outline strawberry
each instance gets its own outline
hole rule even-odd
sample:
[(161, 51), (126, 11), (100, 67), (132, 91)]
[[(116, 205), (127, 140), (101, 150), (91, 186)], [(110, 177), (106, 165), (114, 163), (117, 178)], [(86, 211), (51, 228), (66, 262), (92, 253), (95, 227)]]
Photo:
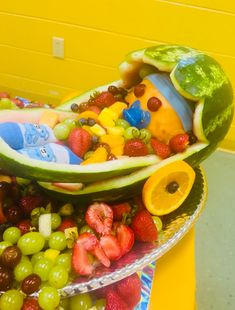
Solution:
[(139, 302), (141, 297), (141, 282), (137, 273), (135, 273), (130, 276), (116, 283), (116, 289), (118, 294), (125, 302), (128, 306), (132, 308), (136, 306)]
[(16, 98), (14, 98), (10, 100), (14, 103), (14, 104), (20, 108), (23, 108), (24, 107), (24, 103), (20, 100)]
[(134, 234), (131, 228), (126, 225), (122, 224), (119, 224), (116, 230), (117, 239), (119, 244), (121, 248), (122, 254), (123, 255), (129, 252), (132, 248), (134, 244), (135, 239)]
[(106, 296), (106, 305), (105, 310), (130, 310), (130, 308), (118, 295), (114, 290), (109, 290)]
[(88, 108), (86, 110), (94, 112), (97, 114), (98, 114), (102, 111), (101, 110), (98, 106), (92, 105), (88, 106)]
[(3, 98), (8, 98), (9, 100), (10, 96), (9, 93), (5, 92), (0, 92), (0, 99)]
[(71, 132), (68, 138), (68, 144), (71, 150), (78, 156), (82, 158), (86, 152), (90, 149), (92, 142), (92, 137), (85, 129), (81, 128), (74, 128)]
[(40, 207), (43, 207), (45, 204), (45, 200), (42, 196), (38, 195), (32, 196), (34, 195), (29, 195), (22, 197), (19, 202), (19, 206), (24, 215), (30, 215), (33, 209)]
[(152, 242), (157, 240), (158, 232), (153, 220), (149, 212), (145, 209), (144, 209), (142, 210), (141, 210), (134, 216), (132, 220), (131, 227), (133, 229), (135, 237), (137, 240), (145, 242)]
[(175, 153), (179, 153), (184, 152), (187, 147), (189, 143), (189, 136), (186, 132), (185, 134), (179, 134), (171, 138), (169, 143), (170, 145), (171, 150)]
[(118, 260), (122, 255), (122, 251), (120, 246), (116, 237), (112, 235), (105, 235), (100, 238), (100, 242), (101, 246), (104, 251), (105, 255), (111, 260)]
[(19, 223), (18, 222), (16, 226), (20, 229), (21, 233), (22, 236), (24, 234), (30, 232), (31, 228), (33, 227), (31, 221), (32, 220), (27, 219), (23, 219), (25, 220), (21, 220)]
[(168, 158), (171, 154), (171, 150), (169, 146), (170, 145), (164, 144), (166, 143), (161, 142), (155, 138), (152, 138), (150, 143), (156, 155), (162, 158), (163, 159)]
[(96, 97), (93, 102), (93, 104), (101, 108), (108, 107), (114, 103), (115, 103), (115, 100), (116, 102), (114, 95), (107, 91), (104, 92), (102, 92), (98, 95)]
[(124, 146), (124, 155), (131, 156), (131, 157), (144, 156), (148, 155), (148, 150), (146, 145), (141, 139), (135, 138), (137, 139), (131, 139), (126, 142)]
[(41, 307), (40, 307), (36, 298), (29, 297), (25, 299), (23, 305), (22, 310), (41, 310)]
[(85, 219), (88, 225), (98, 233), (102, 235), (109, 234), (110, 234), (112, 226), (113, 220), (113, 211), (111, 207), (104, 203), (95, 203), (88, 207), (88, 208), (86, 212)]
[(126, 214), (130, 213), (131, 209), (131, 207), (129, 203), (121, 203), (119, 204), (113, 205), (112, 207), (114, 216), (114, 220), (121, 221), (123, 219), (123, 215)]
[(93, 254), (104, 266), (108, 267), (110, 266), (110, 262), (106, 255), (101, 247), (99, 242), (95, 235), (87, 232), (82, 234), (81, 234), (77, 240), (73, 248), (72, 257), (72, 264), (73, 270), (77, 273), (81, 275), (90, 275), (94, 272), (94, 267), (92, 263), (90, 262), (88, 254), (89, 253)]
[(67, 218), (63, 219), (60, 225), (57, 230), (60, 231), (64, 232), (64, 230), (68, 228), (77, 227), (77, 225), (75, 221), (71, 218)]

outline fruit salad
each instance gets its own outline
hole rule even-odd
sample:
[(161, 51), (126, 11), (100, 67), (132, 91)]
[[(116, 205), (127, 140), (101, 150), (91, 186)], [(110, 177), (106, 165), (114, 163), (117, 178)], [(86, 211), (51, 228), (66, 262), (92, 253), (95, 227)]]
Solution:
[(219, 64), (209, 56), (190, 48), (174, 45), (160, 45), (132, 52), (120, 66), (121, 79), (72, 98), (68, 98), (56, 108), (19, 97), (11, 98), (7, 93), (0, 93), (0, 236), (0, 289), (3, 293), (0, 299), (0, 310), (58, 309), (78, 309), (86, 303), (86, 309), (133, 309), (140, 299), (140, 280), (136, 274), (92, 295), (84, 294), (72, 297), (68, 304), (60, 298), (60, 293), (67, 284), (86, 280), (111, 271), (122, 261), (128, 266), (130, 256), (135, 259), (134, 248), (138, 245), (156, 246), (164, 224), (164, 216), (179, 208), (201, 180), (195, 167), (214, 150), (227, 133), (233, 117), (233, 92), (229, 81)]
[[(62, 202), (51, 198), (43, 193), (35, 183), (18, 178), (12, 178), (2, 175), (0, 185), (0, 231), (1, 235), (0, 248), (0, 291), (4, 294), (0, 298), (0, 306), (2, 310), (13, 309), (42, 309), (56, 309), (60, 303), (60, 297), (58, 290), (71, 283), (85, 277), (95, 276), (100, 268), (109, 268), (113, 262), (117, 261), (131, 251), (136, 242), (146, 242), (151, 243), (156, 242), (162, 227), (162, 223), (160, 217), (152, 216), (144, 206), (140, 198), (125, 202), (112, 204), (96, 202), (79, 208), (77, 205)], [(113, 304), (122, 305), (124, 309), (132, 309), (140, 300), (141, 283), (138, 276), (136, 274), (102, 290), (95, 291), (92, 297), (88, 294), (83, 294), (79, 297), (74, 297), (69, 301), (71, 309), (77, 309), (84, 300), (92, 307), (94, 303), (100, 309), (113, 309)], [(125, 296), (126, 289), (134, 292), (131, 296)], [(38, 298), (32, 297), (39, 291)]]

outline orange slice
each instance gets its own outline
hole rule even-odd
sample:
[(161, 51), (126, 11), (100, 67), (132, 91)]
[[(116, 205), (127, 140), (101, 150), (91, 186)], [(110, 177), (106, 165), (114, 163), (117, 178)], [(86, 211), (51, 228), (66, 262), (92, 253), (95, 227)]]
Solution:
[(143, 200), (146, 207), (151, 214), (161, 216), (169, 213), (177, 209), (185, 200), (189, 194), (191, 190), (194, 183), (195, 177), (195, 173), (192, 167), (183, 161), (176, 161), (161, 167), (147, 180), (143, 188)]

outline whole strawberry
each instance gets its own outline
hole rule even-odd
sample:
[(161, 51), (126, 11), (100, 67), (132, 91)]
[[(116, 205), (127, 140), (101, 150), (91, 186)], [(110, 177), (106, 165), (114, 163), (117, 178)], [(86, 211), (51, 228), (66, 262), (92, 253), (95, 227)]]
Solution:
[(124, 300), (127, 305), (131, 308), (135, 307), (139, 302), (141, 297), (141, 282), (137, 273), (135, 273), (130, 276), (116, 283), (116, 289), (119, 296)]
[(124, 146), (124, 155), (130, 156), (131, 157), (144, 156), (148, 155), (148, 151), (147, 147), (144, 142), (140, 139), (136, 138), (137, 139), (131, 139), (127, 141), (126, 142)]
[(65, 232), (64, 231), (64, 230), (69, 228), (76, 227), (77, 227), (77, 225), (75, 221), (71, 218), (67, 218), (63, 219), (60, 225), (57, 229), (59, 231)]
[(161, 142), (155, 138), (152, 138), (151, 141), (151, 145), (156, 155), (162, 158), (163, 159), (168, 158), (171, 154), (171, 150), (169, 146), (170, 145), (164, 144), (166, 143)]
[(106, 305), (105, 310), (130, 310), (130, 308), (114, 290), (109, 290), (106, 296)]
[(150, 214), (147, 210), (143, 209), (144, 210), (141, 210), (134, 216), (132, 220), (131, 227), (134, 232), (135, 238), (140, 241), (147, 242), (152, 242), (157, 240), (158, 234), (157, 229), (152, 218)]
[(92, 142), (92, 137), (85, 129), (81, 128), (74, 128), (71, 132), (68, 139), (68, 144), (71, 150), (78, 156), (82, 158), (86, 152), (90, 149)]
[(125, 202), (126, 203), (122, 203), (116, 204), (112, 206), (113, 212), (114, 220), (120, 221), (124, 218), (122, 217), (126, 215), (131, 212), (131, 207), (129, 203)]
[(39, 195), (29, 195), (22, 197), (19, 202), (19, 206), (21, 210), (24, 215), (30, 215), (33, 209), (45, 206), (45, 202), (46, 204), (44, 197), (43, 197)]
[(92, 103), (97, 106), (101, 108), (108, 107), (114, 103), (115, 103), (116, 100), (114, 96), (110, 92), (106, 91), (101, 93), (97, 96), (96, 97)]
[(185, 151), (189, 143), (189, 136), (186, 132), (185, 134), (179, 134), (171, 138), (169, 143), (170, 145), (171, 150), (175, 153), (180, 153)]

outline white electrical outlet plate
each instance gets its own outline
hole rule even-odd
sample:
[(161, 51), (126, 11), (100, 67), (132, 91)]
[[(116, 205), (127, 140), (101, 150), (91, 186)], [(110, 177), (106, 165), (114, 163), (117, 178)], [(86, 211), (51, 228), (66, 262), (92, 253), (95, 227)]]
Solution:
[(64, 38), (58, 37), (52, 37), (52, 55), (55, 57), (59, 58), (64, 59)]

